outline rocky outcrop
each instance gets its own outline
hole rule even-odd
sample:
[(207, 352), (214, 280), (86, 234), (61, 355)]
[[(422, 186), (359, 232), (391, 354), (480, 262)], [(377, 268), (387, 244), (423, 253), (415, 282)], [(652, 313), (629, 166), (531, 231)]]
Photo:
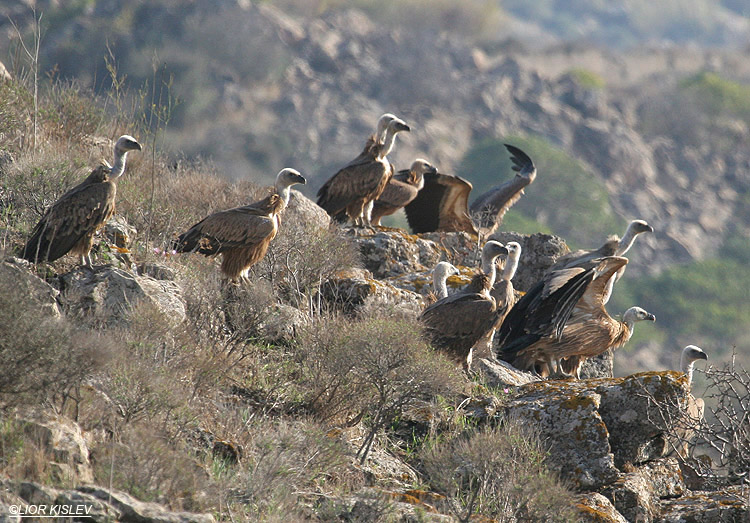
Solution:
[(167, 280), (158, 280), (149, 276), (141, 276), (110, 266), (97, 266), (93, 268), (80, 267), (59, 277), (61, 291), (60, 301), (66, 314), (87, 320), (112, 325), (125, 321), (135, 305), (143, 301), (156, 307), (173, 325), (183, 321), (186, 313), (185, 304), (181, 295), (181, 289), (177, 283)]
[(444, 252), (435, 242), (422, 238), (417, 235), (411, 235), (400, 229), (396, 229), (388, 232), (380, 231), (373, 235), (357, 235), (352, 240), (360, 249), (364, 266), (377, 278), (381, 279), (406, 274), (420, 273), (432, 268), (440, 260)]
[(12, 288), (17, 292), (17, 296), (26, 296), (26, 305), (38, 309), (42, 316), (54, 318), (61, 318), (61, 312), (57, 299), (59, 292), (46, 282), (31, 272), (31, 264), (25, 260), (18, 258), (10, 258), (0, 264), (0, 279), (6, 282), (12, 282)]
[[(212, 515), (186, 512), (173, 512), (158, 504), (139, 501), (125, 492), (93, 486), (82, 486), (72, 490), (62, 490), (44, 486), (33, 482), (25, 482), (17, 483), (7, 480), (2, 483), (5, 490), (13, 493), (23, 501), (17, 505), (23, 511), (28, 505), (44, 507), (46, 511), (57, 510), (59, 514), (78, 517), (82, 520), (98, 523), (109, 523), (116, 521), (138, 523), (210, 523), (216, 521)], [(0, 515), (11, 515), (9, 510)]]
[(365, 310), (369, 307), (378, 307), (382, 308), (395, 307), (416, 315), (420, 312), (423, 306), (423, 300), (421, 296), (413, 292), (395, 287), (387, 282), (375, 279), (367, 269), (352, 269), (340, 271), (324, 283), (321, 289), (322, 297), (331, 304), (347, 313), (356, 314)]
[(90, 463), (88, 447), (80, 427), (75, 423), (64, 417), (38, 412), (29, 412), (18, 416), (23, 424), (23, 430), (30, 440), (35, 442), (45, 454), (52, 457), (51, 467), (60, 481), (85, 483), (93, 481), (93, 474)]

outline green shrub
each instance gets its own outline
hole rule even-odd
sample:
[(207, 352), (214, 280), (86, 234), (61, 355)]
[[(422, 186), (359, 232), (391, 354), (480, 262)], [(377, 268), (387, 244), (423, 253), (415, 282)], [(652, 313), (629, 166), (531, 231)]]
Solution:
[(459, 388), (460, 379), (457, 370), (440, 355), (435, 353), (422, 338), (422, 326), (413, 319), (383, 318), (374, 317), (356, 321), (339, 318), (316, 322), (302, 336), (302, 378), (310, 407), (319, 419), (352, 425), (365, 418), (369, 425), (369, 431), (358, 453), (360, 460), (364, 462), (377, 433), (410, 406), (441, 394), (455, 393)]
[(427, 482), (439, 492), (446, 496), (446, 505), (460, 520), (468, 522), (477, 513), (501, 522), (526, 521), (573, 522), (575, 518), (572, 512), (572, 494), (545, 465), (546, 451), (538, 435), (518, 420), (509, 420), (499, 427), (486, 427), (471, 431), (450, 441), (440, 442), (432, 446), (427, 446), (422, 453), (422, 466)]

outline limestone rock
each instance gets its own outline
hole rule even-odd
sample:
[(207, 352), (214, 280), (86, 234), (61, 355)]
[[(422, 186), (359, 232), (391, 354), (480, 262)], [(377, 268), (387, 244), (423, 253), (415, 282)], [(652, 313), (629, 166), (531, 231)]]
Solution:
[(127, 316), (135, 304), (144, 301), (153, 305), (172, 323), (177, 324), (184, 320), (186, 313), (185, 304), (181, 295), (181, 289), (176, 282), (165, 280), (157, 280), (148, 276), (140, 276), (109, 266), (99, 266), (94, 268), (80, 267), (60, 276), (61, 292), (60, 300), (64, 310), (68, 314), (109, 324), (116, 324), (127, 320)]
[(422, 310), (423, 300), (421, 296), (413, 292), (397, 288), (390, 284), (373, 278), (372, 274), (364, 269), (349, 269), (338, 273), (324, 283), (321, 290), (323, 298), (348, 313), (358, 313), (368, 307), (396, 307), (417, 314)]
[(31, 265), (28, 261), (18, 258), (10, 258), (0, 264), (0, 279), (7, 282), (11, 282), (18, 296), (24, 296), (28, 306), (39, 310), (46, 316), (53, 318), (61, 318), (61, 312), (57, 300), (59, 292), (46, 282), (30, 272)]
[(425, 271), (432, 268), (440, 260), (443, 253), (441, 248), (433, 242), (415, 235), (411, 235), (399, 229), (387, 231), (380, 231), (373, 235), (357, 235), (353, 241), (360, 249), (364, 265), (377, 278), (391, 277), (399, 275)]
[(137, 233), (136, 229), (128, 224), (124, 217), (115, 214), (104, 226), (104, 236), (111, 245), (121, 249), (130, 249), (135, 239)]
[(149, 262), (140, 263), (137, 268), (139, 276), (148, 276), (157, 280), (161, 280), (176, 281), (177, 273), (173, 268), (161, 263)]
[(626, 463), (643, 463), (663, 456), (671, 450), (668, 446), (664, 434), (675, 428), (672, 425), (679, 416), (675, 414), (663, 416), (663, 408), (685, 408), (689, 392), (686, 375), (673, 371), (638, 373), (627, 377), (608, 380), (593, 380), (589, 381), (602, 396), (601, 415), (610, 432), (610, 442), (617, 466), (621, 467)]
[(648, 463), (623, 476), (613, 484), (605, 488), (602, 493), (611, 500), (617, 510), (630, 521), (641, 521), (645, 523), (651, 523), (661, 514), (661, 499), (666, 498), (673, 498), (681, 496), (684, 492), (685, 488), (679, 464), (676, 459), (669, 458)]
[(589, 523), (629, 523), (615, 508), (609, 500), (601, 494), (597, 493), (587, 493), (579, 496), (576, 500), (575, 507), (580, 516), (580, 520)]
[(691, 495), (672, 500), (663, 501), (663, 510), (660, 516), (653, 521), (660, 523), (730, 523), (750, 521), (750, 486), (732, 486), (716, 492), (695, 492)]
[(577, 390), (564, 384), (552, 384), (548, 382), (538, 382), (525, 385), (519, 389), (520, 395), (511, 400), (506, 410), (506, 414), (534, 425), (540, 432), (541, 437), (552, 449), (548, 459), (549, 466), (580, 489), (588, 490), (597, 489), (614, 482), (619, 476), (609, 444), (607, 427), (599, 414), (601, 395), (585, 388)]
[(557, 236), (539, 233), (527, 235), (510, 232), (497, 232), (490, 237), (505, 244), (511, 241), (517, 242), (521, 245), (522, 251), (518, 269), (512, 281), (515, 289), (525, 292), (542, 278), (544, 274), (557, 260), (561, 256), (569, 252), (569, 248), (563, 239)]
[(203, 514), (183, 512), (172, 512), (155, 503), (142, 502), (123, 492), (111, 490), (94, 486), (82, 486), (77, 489), (80, 493), (88, 494), (114, 507), (120, 514), (118, 521), (134, 521), (154, 523), (210, 523), (216, 521), (211, 514)]
[(473, 364), (481, 375), (484, 381), (488, 386), (496, 388), (501, 388), (509, 386), (520, 386), (534, 381), (538, 381), (541, 379), (533, 375), (516, 369), (507, 362), (482, 358), (473, 360)]
[(330, 218), (325, 210), (320, 207), (314, 202), (305, 196), (298, 190), (292, 189), (290, 193), (289, 205), (285, 209), (282, 218), (283, 221), (289, 221), (314, 225), (323, 228), (329, 227), (330, 222)]
[(303, 325), (307, 324), (309, 319), (303, 312), (296, 308), (285, 304), (274, 304), (263, 311), (263, 318), (259, 328), (260, 336), (265, 340), (272, 343), (288, 343), (295, 339), (297, 333)]
[(30, 439), (38, 443), (47, 454), (53, 457), (56, 467), (64, 479), (71, 479), (75, 481), (84, 483), (93, 481), (93, 473), (89, 459), (89, 451), (81, 428), (74, 422), (61, 416), (54, 416), (32, 411), (22, 415), (21, 419), (25, 422), (24, 430)]
[(596, 378), (610, 378), (614, 377), (614, 352), (611, 348), (597, 356), (586, 359), (581, 368), (581, 379)]

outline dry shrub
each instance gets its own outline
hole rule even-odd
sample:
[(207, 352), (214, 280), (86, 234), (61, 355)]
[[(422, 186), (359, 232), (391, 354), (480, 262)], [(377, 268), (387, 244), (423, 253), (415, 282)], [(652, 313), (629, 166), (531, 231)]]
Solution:
[(342, 230), (338, 228), (322, 228), (315, 224), (302, 221), (285, 220), (282, 214), (282, 225), (279, 234), (271, 243), (266, 255), (253, 270), (255, 274), (271, 283), (283, 299), (296, 306), (314, 305), (311, 301), (321, 283), (340, 270), (359, 265), (359, 253), (357, 247), (343, 235)]
[(523, 521), (542, 521), (557, 522), (576, 521), (572, 511), (572, 494), (553, 473), (547, 470), (544, 463), (547, 452), (537, 434), (523, 425), (520, 420), (510, 420), (498, 427), (485, 427), (448, 441), (425, 447), (422, 454), (422, 466), (426, 479), (431, 486), (445, 495), (448, 507), (462, 522), (468, 522), (474, 514), (478, 513), (500, 522)]
[(53, 318), (29, 297), (20, 294), (17, 284), (9, 279), (0, 279), (0, 363), (0, 400), (4, 404), (34, 404), (47, 401), (52, 403), (58, 410), (62, 410), (75, 391), (103, 362), (108, 352), (106, 336), (73, 326), (67, 320)]
[(55, 474), (52, 464), (56, 458), (45, 452), (43, 444), (30, 438), (26, 428), (26, 421), (9, 418), (3, 418), (0, 424), (0, 473), (16, 480), (34, 481), (48, 483), (54, 478)]
[(209, 475), (190, 454), (188, 450), (175, 443), (171, 443), (158, 427), (144, 424), (126, 427), (118, 432), (118, 440), (115, 444), (111, 440), (97, 444), (91, 451), (96, 485), (107, 485), (128, 492), (140, 500), (162, 503), (174, 510), (201, 511), (210, 508), (210, 499), (203, 498), (211, 487)]
[(306, 331), (301, 342), (304, 351), (301, 364), (307, 401), (319, 419), (353, 425), (366, 417), (370, 430), (357, 454), (362, 462), (366, 459), (377, 432), (411, 406), (441, 394), (447, 394), (458, 390), (460, 379), (455, 367), (433, 351), (423, 339), (419, 323), (415, 319), (374, 317), (356, 321), (337, 318), (319, 321)]
[(256, 521), (274, 520), (278, 517), (295, 514), (301, 515), (300, 498), (303, 494), (324, 495), (337, 486), (350, 484), (352, 477), (345, 448), (341, 442), (327, 435), (323, 428), (312, 422), (302, 420), (273, 422), (262, 420), (248, 427), (252, 439), (245, 445), (239, 500), (246, 504), (248, 519)]

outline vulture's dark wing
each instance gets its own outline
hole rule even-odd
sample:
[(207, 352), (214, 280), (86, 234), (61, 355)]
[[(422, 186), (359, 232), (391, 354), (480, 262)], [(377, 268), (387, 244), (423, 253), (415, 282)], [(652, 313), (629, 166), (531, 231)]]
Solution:
[(505, 144), (505, 146), (511, 154), (511, 159), (515, 165), (511, 168), (518, 173), (512, 179), (494, 187), (480, 196), (471, 204), (470, 210), (482, 229), (487, 229), (487, 233), (492, 233), (501, 223), (506, 212), (523, 195), (523, 189), (535, 180), (537, 172), (532, 160), (521, 150), (511, 145)]
[(461, 231), (476, 233), (476, 229), (470, 218), (468, 208), (468, 197), (473, 185), (466, 180), (457, 176), (439, 173), (425, 173), (424, 178), (424, 186), (419, 192), (416, 198), (404, 208), (409, 225), (414, 233), (422, 233), (438, 231)]
[(35, 227), (21, 254), (23, 258), (33, 262), (54, 261), (66, 254), (81, 240), (88, 234), (92, 234), (114, 213), (116, 187), (114, 183), (107, 181), (108, 166), (98, 166), (83, 182), (68, 191), (51, 206)]
[(269, 216), (267, 210), (250, 205), (217, 212), (208, 216), (181, 235), (173, 243), (173, 248), (180, 252), (198, 252), (205, 255), (212, 255), (220, 253), (227, 249), (250, 246), (258, 243), (274, 232), (276, 226), (273, 217)]
[(585, 270), (577, 268), (560, 271), (551, 278), (543, 280), (534, 285), (514, 306), (509, 312), (495, 336), (495, 341), (499, 354), (513, 355), (520, 350), (544, 337), (555, 335), (559, 338), (576, 304), (585, 292), (595, 275), (595, 269)]

